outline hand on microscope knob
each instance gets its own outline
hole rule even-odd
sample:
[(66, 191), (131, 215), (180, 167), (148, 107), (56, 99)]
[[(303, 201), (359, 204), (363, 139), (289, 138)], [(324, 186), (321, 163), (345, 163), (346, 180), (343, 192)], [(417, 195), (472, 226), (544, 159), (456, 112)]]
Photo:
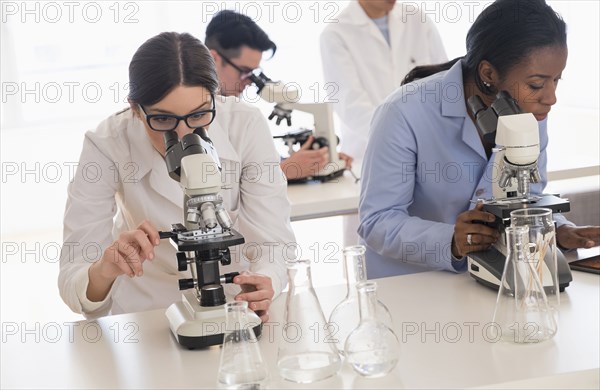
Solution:
[(281, 163), (281, 168), (287, 179), (298, 179), (316, 175), (329, 161), (328, 148), (326, 147), (314, 150), (311, 147), (315, 137), (311, 135), (298, 151), (295, 152), (289, 157)]
[(135, 230), (122, 232), (117, 240), (112, 243), (104, 252), (102, 258), (94, 264), (102, 276), (113, 279), (123, 274), (127, 275), (131, 277), (143, 275), (143, 269), (142, 265), (145, 260), (152, 260), (154, 257), (154, 247), (160, 245), (160, 240), (158, 231), (154, 225), (148, 221), (144, 221)]
[(454, 257), (461, 258), (470, 252), (489, 249), (490, 246), (497, 241), (500, 235), (497, 230), (482, 223), (491, 223), (495, 221), (495, 217), (493, 214), (483, 211), (483, 204), (479, 203), (471, 210), (462, 213), (458, 215), (456, 220), (452, 242), (452, 253)]
[(557, 229), (556, 234), (557, 244), (566, 249), (585, 248), (591, 248), (600, 245), (600, 226), (592, 226), (578, 227), (566, 225), (562, 225)]
[(271, 304), (274, 294), (271, 278), (265, 275), (245, 271), (234, 278), (233, 283), (240, 285), (242, 292), (235, 296), (235, 301), (247, 301), (250, 309), (256, 312), (256, 314), (260, 317), (262, 322), (268, 321), (269, 317), (268, 310)]
[(339, 159), (343, 161), (345, 161), (347, 170), (351, 170), (352, 166), (353, 158), (350, 156), (344, 153), (340, 152), (338, 155)]

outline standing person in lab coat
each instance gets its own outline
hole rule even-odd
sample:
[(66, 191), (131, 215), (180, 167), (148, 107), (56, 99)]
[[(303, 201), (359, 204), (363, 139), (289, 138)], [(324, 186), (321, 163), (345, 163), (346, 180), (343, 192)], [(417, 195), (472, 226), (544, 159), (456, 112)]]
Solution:
[[(239, 97), (248, 86), (252, 84), (250, 76), (258, 70), (263, 56), (263, 52), (270, 51), (274, 55), (277, 49), (276, 45), (260, 27), (249, 17), (231, 10), (223, 10), (214, 15), (207, 27), (205, 41), (215, 61), (217, 73), (220, 81), (220, 95)], [(327, 147), (314, 150), (310, 148), (315, 138), (311, 135), (300, 149), (281, 162), (282, 171), (288, 179), (300, 179), (314, 175), (322, 169), (329, 161)], [(339, 157), (346, 162), (347, 170), (352, 167), (352, 157), (340, 152)]]
[[(530, 186), (531, 194), (542, 194), (547, 181), (547, 116), (556, 101), (556, 90), (567, 61), (566, 23), (542, 0), (497, 0), (479, 15), (469, 30), (466, 39), (466, 55), (442, 64), (418, 67), (409, 73), (404, 86), (388, 97), (375, 113), (372, 123), (372, 136), (366, 151), (360, 205), (360, 235), (367, 245), (367, 271), (369, 279), (439, 269), (463, 273), (467, 266), (466, 254), (487, 249), (500, 238), (498, 231), (480, 222), (494, 222), (495, 216), (482, 210), (482, 205), (473, 208), (472, 201), (492, 198), (494, 182), (498, 180), (494, 144), (485, 141), (466, 105), (471, 96), (478, 95), (488, 107), (494, 100), (499, 91), (508, 91), (524, 112), (533, 114), (539, 123), (540, 153), (537, 163), (541, 181)], [(554, 216), (557, 225), (556, 238), (558, 245), (568, 249), (600, 245), (600, 227), (577, 227), (560, 214)]]
[[(443, 62), (447, 60), (444, 48), (435, 25), (412, 4), (395, 4), (396, 0), (357, 0), (351, 2), (337, 18), (337, 22), (327, 26), (322, 33), (320, 41), (322, 61), (325, 81), (332, 83), (340, 90), (332, 98), (339, 100), (334, 105), (335, 110), (341, 121), (341, 151), (354, 157), (356, 165), (361, 166), (369, 137), (370, 122), (376, 108), (391, 93), (399, 87), (406, 74), (417, 65)], [(358, 216), (352, 215), (344, 217), (344, 239), (345, 245), (357, 244)]]
[(170, 178), (166, 166), (164, 132), (167, 125), (181, 138), (200, 127), (206, 128), (221, 161), (222, 196), (234, 228), (245, 237), (245, 244), (231, 248), (231, 265), (221, 267), (222, 273), (241, 272), (232, 283), (224, 285), (226, 294), (245, 301), (266, 322), (271, 300), (281, 292), (287, 281), (284, 260), (294, 258), (286, 250), (295, 240), (290, 224), (290, 207), (286, 193), (286, 185), (266, 121), (258, 110), (243, 103), (217, 96), (219, 85), (212, 56), (200, 41), (188, 34), (163, 33), (146, 41), (135, 53), (129, 67), (130, 107), (107, 118), (93, 131), (86, 133), (77, 172), (69, 188), (64, 220), (64, 242), (60, 263), (59, 288), (62, 298), (72, 310), (88, 317), (164, 308), (181, 299), (177, 280), (190, 277), (189, 272), (178, 272), (175, 248), (166, 240), (159, 240), (159, 230), (170, 231), (171, 224), (183, 222), (183, 192), (178, 182)]

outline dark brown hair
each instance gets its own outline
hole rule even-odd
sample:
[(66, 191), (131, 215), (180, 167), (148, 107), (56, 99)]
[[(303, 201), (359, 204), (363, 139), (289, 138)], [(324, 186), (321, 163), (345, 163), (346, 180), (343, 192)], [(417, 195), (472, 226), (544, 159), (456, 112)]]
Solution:
[(213, 59), (209, 51), (201, 41), (187, 33), (164, 32), (148, 40), (138, 48), (129, 65), (129, 101), (143, 105), (151, 105), (156, 103), (166, 96), (171, 90), (180, 85), (191, 87), (199, 86), (207, 89), (209, 93), (216, 94), (219, 88), (219, 83)]
[(486, 8), (477, 18), (469, 30), (466, 39), (466, 46), (467, 54), (442, 64), (416, 67), (409, 72), (403, 80), (402, 85), (448, 69), (462, 58), (463, 74), (467, 77), (473, 77), (479, 89), (483, 92), (489, 94), (496, 93), (484, 85), (478, 73), (478, 67), (482, 60), (486, 60), (492, 64), (502, 77), (527, 57), (532, 51), (545, 47), (558, 45), (566, 48), (567, 42), (565, 21), (543, 0), (497, 0)]

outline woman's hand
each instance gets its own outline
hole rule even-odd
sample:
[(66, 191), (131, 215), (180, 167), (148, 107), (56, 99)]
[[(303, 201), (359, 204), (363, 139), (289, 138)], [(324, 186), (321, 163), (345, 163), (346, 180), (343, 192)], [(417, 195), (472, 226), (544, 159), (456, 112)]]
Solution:
[(246, 271), (245, 271), (234, 278), (233, 282), (241, 286), (242, 292), (236, 295), (235, 300), (237, 301), (244, 300), (248, 302), (248, 307), (260, 317), (262, 322), (268, 321), (269, 317), (268, 310), (271, 304), (272, 299), (274, 295), (271, 278), (267, 276)]
[(346, 169), (348, 170), (352, 169), (352, 166), (353, 158), (346, 154), (342, 152), (341, 151), (338, 155), (339, 159), (346, 162)]
[(158, 231), (149, 221), (145, 221), (134, 230), (121, 233), (118, 239), (111, 244), (104, 252), (100, 260), (96, 261), (90, 268), (88, 273), (90, 281), (88, 285), (87, 294), (89, 301), (102, 301), (106, 296), (115, 279), (119, 276), (124, 274), (130, 277), (139, 276), (143, 276), (143, 269), (142, 265), (145, 260), (152, 260), (154, 257), (154, 247), (160, 244), (160, 239)]
[(589, 248), (600, 245), (600, 227), (598, 226), (577, 227), (565, 225), (563, 225), (556, 231), (557, 242), (560, 246), (567, 249), (584, 248)]
[(474, 209), (459, 214), (456, 221), (452, 243), (452, 253), (454, 257), (461, 258), (470, 252), (489, 249), (490, 245), (496, 242), (500, 235), (496, 229), (477, 222), (495, 222), (495, 215), (483, 211), (483, 204), (478, 204)]

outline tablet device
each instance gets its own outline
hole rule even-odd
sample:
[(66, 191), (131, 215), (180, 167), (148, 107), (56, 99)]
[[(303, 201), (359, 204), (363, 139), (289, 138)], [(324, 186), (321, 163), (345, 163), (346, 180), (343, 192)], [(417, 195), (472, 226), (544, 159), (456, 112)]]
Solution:
[(582, 271), (591, 273), (600, 274), (600, 255), (598, 255), (593, 257), (574, 261), (569, 263), (570, 268), (574, 270)]

